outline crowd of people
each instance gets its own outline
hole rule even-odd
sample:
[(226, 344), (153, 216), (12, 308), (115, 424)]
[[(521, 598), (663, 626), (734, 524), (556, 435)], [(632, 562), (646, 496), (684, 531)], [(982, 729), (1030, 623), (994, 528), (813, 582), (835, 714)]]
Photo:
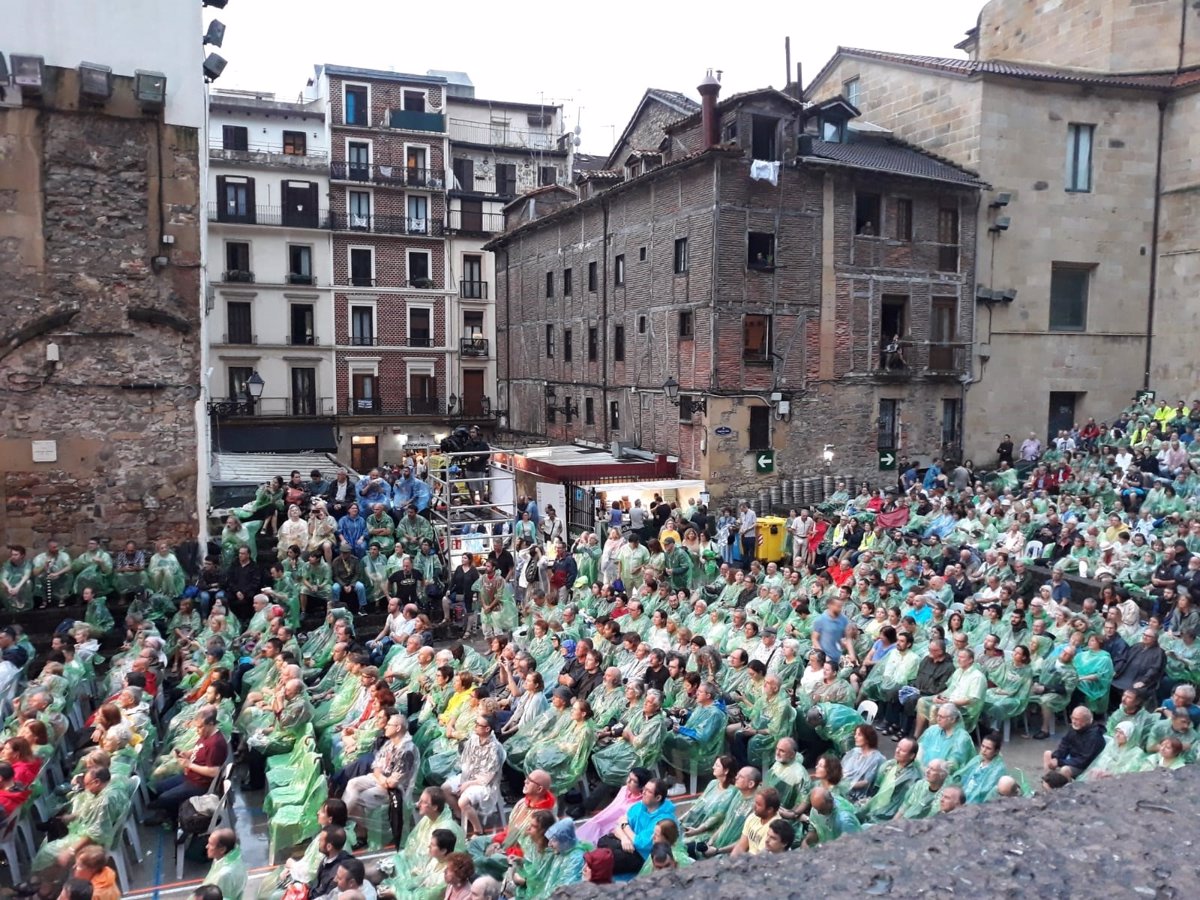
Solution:
[[(0, 630), (0, 695), (7, 707), (0, 763), (0, 828), (27, 820), (32, 807), (48, 832), (19, 891), (44, 897), (118, 897), (107, 859), (131, 810), (142, 823), (184, 824), (237, 761), (247, 790), (267, 790), (273, 847), (294, 852), (257, 887), (259, 898), (539, 898), (582, 879), (601, 883), (722, 855), (767, 854), (814, 846), (883, 822), (951, 813), (957, 807), (1131, 772), (1177, 768), (1195, 761), (1200, 677), (1200, 467), (1190, 410), (1137, 403), (1114, 422), (1063, 432), (1053, 445), (1001, 443), (997, 469), (903, 467), (897, 485), (835, 492), (818, 507), (788, 514), (786, 559), (759, 560), (755, 512), (746, 504), (712, 513), (693, 498), (615, 505), (597, 532), (571, 536), (557, 513), (521, 496), (513, 519), (486, 536), (492, 547), (449, 560), (427, 517), (430, 468), (398, 467), (357, 481), (290, 478), (297, 492), (233, 511), (217, 552), (190, 579), (165, 544), (148, 556), (131, 544), (113, 561), (97, 542), (74, 558), (52, 541), (31, 561), (16, 547), (0, 574), (0, 601), (10, 610), (83, 602), (83, 618), (64, 621), (41, 656), (17, 629)], [(248, 879), (235, 832), (221, 827), (206, 838), (211, 869), (198, 898), (243, 897)], [(1038, 785), (1003, 759), (1013, 729), (1048, 741)], [(248, 522), (274, 531), (278, 555), (265, 573)], [(387, 608), (381, 628), (362, 627), (373, 605)], [(395, 850), (367, 866), (353, 852)]]

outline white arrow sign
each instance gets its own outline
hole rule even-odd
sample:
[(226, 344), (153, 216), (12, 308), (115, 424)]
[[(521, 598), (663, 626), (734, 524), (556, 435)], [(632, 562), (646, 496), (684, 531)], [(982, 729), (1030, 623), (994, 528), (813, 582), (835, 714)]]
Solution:
[(762, 455), (757, 458), (758, 465), (762, 468), (765, 468), (771, 465), (772, 461), (771, 457), (766, 455)]
[(895, 462), (895, 458), (893, 454), (889, 453), (880, 456), (880, 462), (885, 465), (890, 466)]

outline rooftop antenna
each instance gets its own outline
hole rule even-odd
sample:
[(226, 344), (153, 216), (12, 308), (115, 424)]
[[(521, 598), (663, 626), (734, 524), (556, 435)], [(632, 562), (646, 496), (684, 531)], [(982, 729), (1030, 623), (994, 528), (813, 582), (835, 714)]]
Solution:
[(723, 70), (718, 69), (714, 71), (718, 82), (722, 81)]
[(790, 36), (785, 36), (785, 61), (786, 65), (785, 72), (785, 85), (791, 82), (792, 70), (791, 59)]

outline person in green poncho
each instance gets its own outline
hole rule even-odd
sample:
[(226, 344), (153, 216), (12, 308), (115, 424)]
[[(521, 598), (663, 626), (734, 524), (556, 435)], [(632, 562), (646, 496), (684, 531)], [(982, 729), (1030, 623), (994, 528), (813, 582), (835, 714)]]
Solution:
[(664, 741), (664, 759), (673, 767), (683, 773), (700, 772), (706, 771), (723, 748), (727, 721), (726, 713), (715, 704), (718, 694), (717, 688), (710, 682), (703, 682), (696, 692), (696, 707), (689, 715), (684, 725), (675, 725)]
[(1085, 697), (1085, 705), (1095, 713), (1102, 714), (1108, 706), (1111, 685), (1115, 672), (1112, 657), (1108, 652), (1102, 649), (1103, 640), (1098, 634), (1092, 634), (1087, 638), (1086, 647), (1078, 651), (1075, 658), (1075, 668), (1078, 675), (1077, 691)]
[(81, 599), (84, 605), (84, 622), (97, 634), (104, 634), (113, 630), (115, 626), (115, 621), (106, 604), (105, 598), (95, 595), (92, 586), (83, 588)]
[(1049, 730), (1054, 716), (1067, 708), (1079, 683), (1079, 674), (1075, 667), (1076, 650), (1074, 646), (1068, 644), (1062, 651), (1055, 662), (1046, 666), (1032, 689), (1032, 701), (1040, 705), (1042, 713), (1042, 728), (1033, 735), (1034, 739), (1044, 739), (1049, 737)]
[(816, 787), (809, 793), (809, 801), (811, 808), (809, 815), (810, 829), (803, 841), (804, 846), (815, 846), (828, 843), (845, 834), (861, 831), (861, 825), (852, 808), (836, 803), (833, 792), (823, 787)]
[(934, 759), (926, 763), (923, 782), (912, 785), (908, 791), (895, 817), (897, 819), (926, 819), (938, 813), (940, 797), (949, 775), (949, 770), (944, 760)]
[(821, 702), (813, 705), (806, 714), (804, 722), (823, 740), (834, 745), (839, 753), (846, 753), (853, 745), (855, 731), (863, 722), (862, 716), (853, 708), (839, 703)]
[(179, 562), (166, 541), (161, 540), (156, 543), (156, 552), (149, 559), (145, 576), (148, 589), (153, 593), (161, 594), (173, 600), (182, 594), (186, 583), (186, 576)]
[(897, 743), (894, 758), (882, 766), (876, 779), (872, 794), (857, 805), (857, 813), (862, 824), (874, 824), (894, 819), (902, 806), (910, 790), (914, 790), (921, 780), (921, 772), (915, 761), (918, 750), (917, 742), (911, 738), (903, 738)]
[(673, 537), (667, 536), (664, 541), (664, 574), (668, 576), (672, 590), (682, 590), (689, 589), (691, 584), (693, 564), (691, 556), (686, 549), (678, 545)]
[(284, 481), (281, 476), (277, 476), (259, 487), (253, 500), (236, 509), (230, 510), (231, 515), (240, 521), (259, 520), (265, 522), (265, 533), (273, 534), (277, 527), (280, 515), (285, 509), (285, 494)]
[(403, 878), (395, 877), (392, 890), (385, 888), (384, 893), (405, 900), (442, 900), (446, 890), (446, 871), (447, 859), (457, 848), (458, 840), (455, 834), (448, 829), (437, 828), (433, 830), (430, 836), (426, 858), (420, 867)]
[(596, 727), (592, 719), (593, 714), (591, 705), (586, 700), (578, 700), (572, 705), (568, 723), (543, 743), (537, 745), (526, 755), (523, 766), (526, 774), (539, 769), (545, 771), (551, 776), (551, 791), (560, 795), (565, 792), (583, 776), (596, 736)]
[(410, 556), (415, 557), (419, 551), (422, 540), (429, 540), (432, 545), (436, 544), (436, 537), (430, 521), (419, 515), (415, 505), (409, 505), (396, 527), (395, 534), (397, 544)]
[(1000, 754), (1002, 738), (999, 733), (994, 732), (982, 738), (979, 754), (968, 761), (954, 775), (954, 782), (960, 786), (964, 792), (965, 802), (975, 804), (986, 802), (998, 796), (999, 780), (1008, 774), (1007, 766)]
[(1152, 766), (1149, 755), (1145, 752), (1136, 740), (1137, 726), (1133, 720), (1128, 719), (1117, 724), (1106, 739), (1106, 746), (1077, 780), (1083, 782), (1107, 778), (1118, 775), (1149, 770)]
[(33, 563), (34, 596), (39, 607), (56, 606), (62, 608), (72, 595), (74, 588), (74, 577), (72, 573), (72, 561), (70, 555), (60, 548), (59, 543), (53, 539), (47, 542), (46, 550), (35, 557)]
[(518, 625), (518, 611), (514, 601), (511, 587), (499, 573), (490, 559), (485, 566), (484, 573), (474, 585), (473, 590), (479, 598), (481, 609), (481, 620), (484, 636), (489, 637), (494, 635), (511, 633)]
[(0, 569), (0, 607), (8, 612), (24, 612), (33, 606), (33, 567), (27, 556), (25, 547), (15, 544), (9, 547), (9, 558)]
[(377, 503), (372, 506), (372, 514), (366, 518), (366, 526), (369, 545), (378, 545), (381, 555), (386, 558), (391, 555), (396, 545), (395, 536), (395, 523), (386, 511), (386, 507), (381, 503)]
[(983, 720), (995, 726), (1002, 726), (1004, 722), (1022, 715), (1028, 703), (1033, 681), (1033, 672), (1029, 650), (1022, 644), (1013, 649), (1011, 659), (1003, 663), (995, 672), (985, 693), (982, 714)]
[(73, 565), (75, 572), (75, 589), (80, 592), (86, 587), (92, 587), (96, 596), (107, 597), (113, 590), (113, 563), (111, 555), (100, 548), (99, 538), (90, 538), (87, 543), (87, 549), (75, 559)]
[(974, 746), (970, 735), (963, 726), (962, 718), (958, 707), (950, 701), (938, 707), (935, 726), (927, 729), (920, 737), (918, 758), (923, 764), (935, 759), (944, 760), (948, 770), (952, 774), (970, 759), (974, 754)]
[(763, 783), (779, 791), (782, 808), (790, 809), (796, 805), (802, 797), (806, 797), (810, 788), (811, 780), (802, 760), (798, 755), (799, 745), (793, 737), (784, 737), (776, 743), (774, 763), (764, 774)]
[(631, 769), (639, 766), (647, 768), (654, 768), (662, 754), (662, 748), (668, 727), (667, 721), (662, 712), (662, 696), (659, 691), (651, 690), (646, 693), (640, 712), (632, 717), (612, 743), (596, 750), (592, 757), (592, 763), (601, 781), (613, 787), (619, 787), (624, 784)]
[(406, 895), (400, 893), (401, 886), (416, 876), (423, 868), (433, 832), (439, 829), (450, 831), (456, 837), (456, 846), (465, 846), (465, 836), (462, 829), (452, 816), (444, 792), (438, 787), (430, 787), (422, 791), (416, 803), (417, 820), (404, 842), (393, 858), (394, 875), (384, 883), (391, 888), (399, 900), (405, 900)]
[(207, 857), (213, 862), (202, 883), (215, 885), (221, 889), (224, 898), (243, 898), (248, 882), (248, 873), (235, 832), (230, 828), (220, 828), (210, 834), (206, 846)]
[[(83, 790), (73, 795), (65, 813), (58, 818), (66, 824), (66, 836), (43, 843), (34, 858), (31, 866), (33, 873), (60, 872), (69, 867), (76, 851), (88, 843), (108, 846), (115, 826), (127, 806), (128, 796), (111, 789), (111, 772), (106, 768), (86, 769), (82, 780)], [(43, 881), (53, 880), (44, 876)]]

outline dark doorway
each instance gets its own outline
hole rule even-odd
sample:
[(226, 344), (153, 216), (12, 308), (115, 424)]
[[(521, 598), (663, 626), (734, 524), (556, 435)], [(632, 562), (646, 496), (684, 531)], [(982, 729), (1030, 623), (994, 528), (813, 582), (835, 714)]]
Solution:
[(314, 228), (318, 226), (318, 187), (316, 183), (285, 181), (283, 185), (283, 198), (282, 221), (283, 226)]
[(1057, 435), (1060, 430), (1069, 429), (1074, 425), (1076, 418), (1076, 406), (1079, 394), (1074, 392), (1050, 392), (1049, 397), (1048, 430), (1048, 441), (1052, 441)]

